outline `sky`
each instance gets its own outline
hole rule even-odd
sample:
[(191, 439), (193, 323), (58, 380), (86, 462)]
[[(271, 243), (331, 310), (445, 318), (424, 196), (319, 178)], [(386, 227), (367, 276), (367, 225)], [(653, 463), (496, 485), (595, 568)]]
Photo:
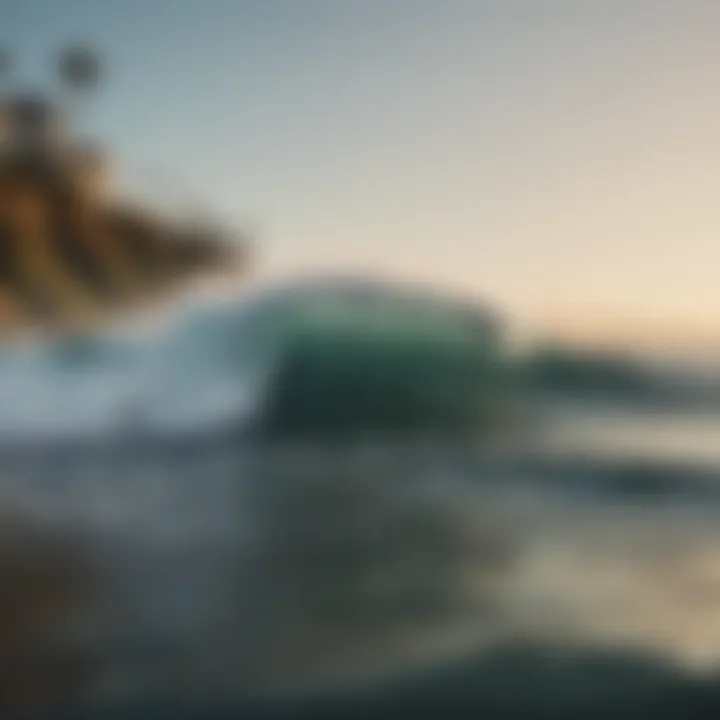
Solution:
[(339, 270), (378, 273), (427, 281), (450, 291), (487, 300), (516, 321), (585, 339), (620, 338), (632, 343), (720, 344), (720, 2), (709, 0), (256, 0), (0, 0), (0, 40), (17, 56), (16, 80), (37, 85), (52, 84), (52, 55), (69, 40), (87, 39), (103, 51), (107, 64), (105, 83), (80, 116), (83, 127), (117, 152), (121, 179), (180, 197), (201, 198), (222, 219), (252, 232), (258, 252), (256, 272), (261, 279)]

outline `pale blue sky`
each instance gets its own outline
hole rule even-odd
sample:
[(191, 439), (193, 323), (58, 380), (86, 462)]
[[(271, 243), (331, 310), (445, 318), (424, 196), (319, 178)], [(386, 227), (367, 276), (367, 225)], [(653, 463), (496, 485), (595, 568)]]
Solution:
[(242, 0), (0, 0), (0, 40), (18, 54), (19, 74), (32, 80), (49, 77), (49, 56), (67, 40), (87, 37), (106, 52), (109, 64), (107, 83), (86, 123), (117, 150), (126, 169), (159, 168), (207, 198), (222, 216), (249, 223), (259, 231), (259, 271), (265, 276), (336, 268), (381, 271), (422, 279), (492, 299), (528, 322), (589, 325), (649, 322), (659, 331), (720, 334), (720, 2), (709, 0)]

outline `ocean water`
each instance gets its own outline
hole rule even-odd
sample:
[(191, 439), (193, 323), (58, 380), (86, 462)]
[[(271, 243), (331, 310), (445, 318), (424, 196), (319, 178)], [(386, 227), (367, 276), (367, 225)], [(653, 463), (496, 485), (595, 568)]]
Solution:
[(72, 702), (103, 706), (133, 701), (213, 704), (262, 697), (364, 687), (515, 643), (645, 653), (690, 673), (712, 673), (720, 659), (720, 503), (701, 497), (680, 503), (636, 500), (615, 489), (585, 495), (479, 461), (458, 466), (452, 454), (367, 448), (331, 453), (296, 449), (269, 453), (227, 441), (193, 448), (188, 442), (134, 452), (107, 447), (100, 453), (13, 459), (0, 484), (3, 509), (30, 538), (77, 540), (67, 563), (85, 567), (90, 594), (52, 623), (47, 639), (65, 638), (82, 669), (73, 686)]
[(609, 459), (618, 458), (632, 458), (658, 462), (685, 462), (720, 466), (720, 410), (703, 411), (678, 409), (661, 411), (611, 405), (558, 403), (543, 408), (541, 426), (536, 434), (539, 443), (550, 450), (563, 453), (582, 452)]
[[(559, 483), (527, 466), (443, 447), (258, 447), (215, 428), (253, 412), (261, 396), (252, 377), (239, 378), (196, 363), (169, 365), (160, 354), (139, 358), (114, 373), (71, 372), (19, 362), (0, 379), (0, 504), (8, 554), (36, 553), (16, 565), (38, 567), (33, 583), (22, 573), (13, 587), (29, 615), (5, 624), (34, 629), (11, 647), (0, 644), (0, 660), (58, 652), (72, 672), (50, 683), (30, 673), (35, 701), (94, 708), (171, 702), (188, 707), (376, 687), (407, 674), (445, 667), (512, 645), (597, 652), (641, 653), (693, 677), (709, 677), (720, 663), (720, 496), (705, 492), (687, 493), (677, 502), (664, 493), (638, 495), (614, 479), (629, 457), (659, 468), (676, 467), (664, 488), (691, 487), (695, 462), (704, 466), (706, 481), (720, 483), (718, 419), (710, 415), (664, 415), (575, 406), (548, 408), (533, 448), (552, 452), (560, 465), (566, 455), (592, 455), (603, 472), (586, 477), (577, 469)], [(0, 707), (14, 702), (18, 684), (0, 675)], [(57, 594), (78, 581), (85, 590), (60, 608)], [(48, 570), (41, 559), (62, 546), (68, 552)], [(127, 401), (139, 398), (147, 404), (127, 422)]]

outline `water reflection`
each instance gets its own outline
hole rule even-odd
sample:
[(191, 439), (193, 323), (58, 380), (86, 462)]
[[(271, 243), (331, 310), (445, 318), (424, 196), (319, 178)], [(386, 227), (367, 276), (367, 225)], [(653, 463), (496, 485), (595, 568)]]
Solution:
[[(100, 706), (132, 701), (213, 704), (344, 687), (363, 687), (483, 652), (489, 655), (510, 644), (644, 653), (692, 672), (715, 670), (720, 648), (720, 502), (701, 493), (682, 503), (636, 502), (605, 473), (595, 476), (595, 493), (574, 493), (524, 469), (479, 455), (424, 451), (364, 449), (284, 453), (244, 449), (235, 443), (215, 465), (187, 461), (188, 450), (144, 455), (137, 462), (114, 463), (110, 449), (102, 462), (66, 476), (62, 508), (46, 491), (48, 468), (34, 460), (20, 484), (5, 478), (3, 507), (15, 507), (21, 526), (66, 541), (82, 530), (82, 541), (61, 560), (53, 559), (58, 540), (15, 545), (39, 552), (39, 581), (23, 591), (44, 598), (43, 581), (69, 590), (73, 584), (56, 569), (79, 566), (94, 592), (61, 604), (59, 595), (47, 595), (50, 607), (59, 609), (46, 632), (75, 648), (76, 657), (93, 659), (73, 687), (72, 701)], [(82, 634), (59, 610), (64, 607), (82, 616)], [(87, 485), (93, 472), (97, 494), (88, 496)], [(6, 638), (0, 652), (17, 652)], [(28, 641), (22, 651), (40, 652)], [(693, 479), (677, 476), (678, 486)]]
[(715, 408), (705, 412), (694, 410), (661, 411), (632, 409), (610, 405), (554, 402), (551, 406), (543, 408), (543, 430), (540, 434), (545, 447), (557, 452), (582, 450), (608, 458), (629, 457), (652, 459), (657, 462), (690, 461), (720, 466), (720, 446), (717, 441), (720, 430), (720, 414)]

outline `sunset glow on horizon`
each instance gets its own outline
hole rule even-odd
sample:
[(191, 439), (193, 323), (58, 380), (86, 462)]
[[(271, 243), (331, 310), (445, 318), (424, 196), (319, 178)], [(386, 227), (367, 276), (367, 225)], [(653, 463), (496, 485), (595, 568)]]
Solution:
[(359, 270), (414, 278), (491, 302), (515, 322), (577, 336), (627, 337), (628, 342), (712, 346), (720, 336), (720, 202), (720, 46), (720, 6), (698, 0), (679, 3), (666, 0), (545, 0), (485, 0), (307, 1), (214, 0), (211, 8), (198, 0), (110, 3), (70, 0), (61, 7), (47, 0), (32, 6), (10, 1), (5, 30), (28, 69), (22, 76), (44, 78), (47, 55), (69, 38), (87, 37), (106, 52), (109, 66), (107, 89), (83, 118), (83, 125), (115, 149), (122, 175), (131, 182), (153, 166), (191, 189), (223, 218), (257, 226), (258, 277)]

